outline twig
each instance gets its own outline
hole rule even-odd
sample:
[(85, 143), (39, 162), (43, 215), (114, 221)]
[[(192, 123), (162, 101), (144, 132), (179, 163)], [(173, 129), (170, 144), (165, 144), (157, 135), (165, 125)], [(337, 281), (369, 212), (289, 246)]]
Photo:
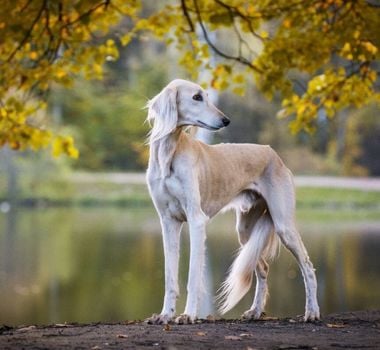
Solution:
[(106, 0), (96, 5), (84, 13), (79, 16), (74, 20), (65, 24), (65, 28), (66, 27), (70, 26), (80, 21), (84, 18), (91, 15), (91, 14), (99, 8), (103, 6), (104, 6), (106, 10), (110, 2), (109, 0)]
[(245, 58), (241, 56), (233, 56), (226, 53), (222, 51), (212, 43), (209, 37), (206, 29), (202, 20), (198, 5), (197, 0), (193, 0), (194, 6), (199, 24), (201, 28), (204, 38), (208, 45), (220, 56), (224, 58), (236, 61), (241, 63), (244, 65), (248, 66), (255, 71), (261, 73), (263, 73), (261, 69), (260, 69)]
[(32, 24), (26, 34), (22, 40), (15, 49), (6, 60), (7, 64), (8, 63), (12, 60), (15, 55), (25, 44), (31, 35), (34, 28), (37, 23), (45, 10), (47, 1), (45, 0), (44, 0), (42, 5), (37, 15), (33, 21)]
[(192, 21), (190, 16), (186, 5), (186, 1), (185, 0), (181, 0), (181, 5), (182, 11), (187, 21), (190, 28), (190, 32), (194, 32), (195, 31), (193, 22)]

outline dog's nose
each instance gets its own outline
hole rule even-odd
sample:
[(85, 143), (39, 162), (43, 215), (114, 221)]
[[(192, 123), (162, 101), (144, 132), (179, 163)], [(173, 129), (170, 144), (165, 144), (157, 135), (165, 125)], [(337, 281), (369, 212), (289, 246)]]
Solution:
[(230, 119), (226, 117), (223, 117), (222, 121), (224, 126), (226, 127), (227, 126), (230, 124)]

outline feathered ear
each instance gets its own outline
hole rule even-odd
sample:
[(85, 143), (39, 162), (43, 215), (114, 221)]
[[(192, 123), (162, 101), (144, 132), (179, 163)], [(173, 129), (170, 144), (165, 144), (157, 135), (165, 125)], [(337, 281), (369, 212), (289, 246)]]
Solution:
[(176, 89), (166, 87), (156, 96), (151, 100), (147, 103), (148, 113), (147, 120), (151, 125), (153, 122), (153, 127), (150, 133), (150, 143), (158, 140), (174, 131), (177, 125), (178, 118), (177, 105), (177, 93)]

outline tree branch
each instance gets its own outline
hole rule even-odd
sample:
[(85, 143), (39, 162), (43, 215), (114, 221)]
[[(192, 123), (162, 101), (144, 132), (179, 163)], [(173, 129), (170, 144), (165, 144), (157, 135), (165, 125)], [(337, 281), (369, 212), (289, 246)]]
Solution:
[[(249, 18), (245, 15), (237, 8), (230, 6), (219, 0), (215, 0), (216, 3), (225, 8), (229, 12), (231, 17), (237, 16), (246, 22), (252, 35), (261, 40), (263, 40), (263, 39), (260, 35), (256, 33), (252, 26), (251, 19), (252, 21), (253, 17)], [(260, 19), (263, 17), (259, 16), (254, 19)]]
[(66, 27), (70, 26), (80, 21), (84, 18), (91, 15), (91, 14), (99, 8), (103, 6), (104, 6), (106, 10), (110, 2), (110, 0), (106, 0), (99, 3), (93, 7), (89, 9), (89, 10), (82, 14), (72, 21), (65, 24), (65, 28)]
[[(232, 8), (221, 1), (219, 0), (215, 0), (216, 3), (223, 7), (227, 10), (230, 17), (230, 19), (237, 37), (238, 37), (239, 43), (239, 56), (243, 55), (242, 54), (242, 49), (243, 45), (247, 48), (249, 52), (253, 54), (255, 56), (257, 56), (257, 52), (256, 52), (252, 49), (251, 48), (247, 41), (243, 38), (239, 29), (237, 25), (236, 25), (234, 12), (233, 12)], [(250, 30), (253, 35), (259, 37), (262, 41), (262, 38), (257, 34), (254, 31), (249, 20), (248, 19), (247, 23), (249, 26)]]
[(185, 0), (181, 0), (181, 5), (182, 11), (188, 23), (190, 28), (190, 32), (194, 32), (195, 31), (193, 22), (192, 21), (190, 16), (186, 5), (186, 1)]
[(12, 52), (6, 60), (5, 62), (8, 63), (12, 60), (16, 53), (24, 46), (31, 35), (34, 28), (37, 23), (41, 17), (46, 7), (47, 1), (48, 0), (44, 0), (42, 5), (37, 15), (33, 21), (25, 36), (24, 37), (18, 45)]
[(33, 0), (28, 0), (26, 4), (20, 9), (20, 13), (21, 13), (26, 9), (27, 9)]
[(253, 70), (259, 73), (262, 73), (262, 70), (260, 69), (245, 58), (241, 56), (233, 56), (226, 53), (222, 51), (216, 46), (212, 43), (208, 35), (208, 33), (205, 27), (200, 13), (199, 8), (197, 1), (198, 0), (193, 0), (194, 6), (199, 24), (201, 28), (204, 38), (208, 45), (212, 48), (215, 53), (222, 57), (227, 59), (236, 61), (251, 68)]

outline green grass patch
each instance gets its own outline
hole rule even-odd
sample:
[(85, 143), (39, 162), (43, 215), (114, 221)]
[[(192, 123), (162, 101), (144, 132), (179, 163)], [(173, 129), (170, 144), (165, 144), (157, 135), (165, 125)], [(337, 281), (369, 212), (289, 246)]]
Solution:
[(355, 190), (351, 189), (331, 188), (299, 187), (301, 188), (297, 188), (297, 208), (322, 208), (333, 211), (337, 209), (351, 211), (355, 211), (359, 209), (366, 210), (378, 210), (380, 207), (380, 192)]
[(331, 223), (336, 222), (344, 222), (348, 223), (353, 221), (357, 222), (360, 221), (375, 221), (380, 220), (380, 211), (377, 209), (354, 209), (340, 208), (332, 209), (320, 207), (318, 208), (302, 208), (298, 207), (296, 211), (297, 220), (301, 222), (318, 222), (320, 223), (327, 222)]

